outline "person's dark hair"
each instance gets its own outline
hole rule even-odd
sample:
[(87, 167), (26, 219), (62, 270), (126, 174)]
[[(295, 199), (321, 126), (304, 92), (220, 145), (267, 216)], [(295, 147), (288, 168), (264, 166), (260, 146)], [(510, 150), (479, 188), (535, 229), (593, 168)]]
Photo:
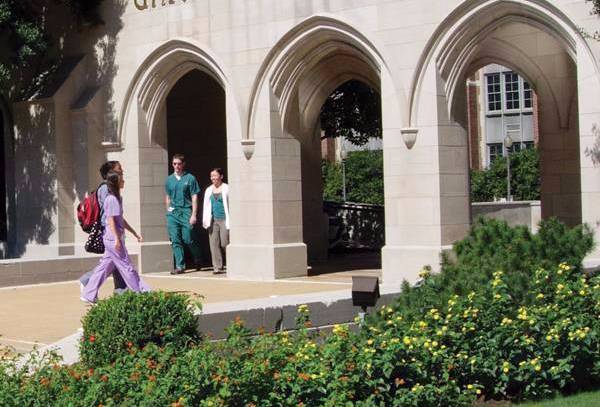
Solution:
[(120, 165), (120, 163), (121, 162), (112, 160), (106, 162), (100, 167), (99, 171), (102, 178), (102, 179), (106, 180), (108, 172), (114, 170), (117, 165)]
[(106, 177), (106, 183), (109, 193), (121, 200), (120, 189), (120, 179), (121, 175), (118, 173), (114, 171), (109, 171)]
[(218, 167), (212, 168), (210, 172), (212, 173), (213, 171), (218, 173), (221, 176), (225, 175), (224, 174), (222, 168)]
[(184, 154), (178, 153), (176, 154), (174, 154), (172, 160), (178, 159), (182, 161), (184, 164), (185, 162), (185, 158)]

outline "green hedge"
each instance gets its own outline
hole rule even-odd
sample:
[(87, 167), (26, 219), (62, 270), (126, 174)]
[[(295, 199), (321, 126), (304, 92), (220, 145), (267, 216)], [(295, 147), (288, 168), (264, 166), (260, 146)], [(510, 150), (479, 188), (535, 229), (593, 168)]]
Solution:
[[(384, 201), (383, 170), (383, 152), (380, 150), (372, 151), (357, 151), (349, 152), (345, 162), (346, 184), (346, 200), (350, 202), (383, 205)], [(342, 167), (340, 163), (331, 163), (323, 160), (322, 165), (323, 189), (323, 199), (328, 201), (337, 202), (343, 202), (343, 192)]]
[[(541, 182), (539, 168), (539, 154), (536, 148), (523, 150), (510, 154), (511, 178), (511, 193), (515, 201), (527, 200), (540, 200), (540, 188)], [(507, 175), (506, 158), (500, 157), (492, 162), (488, 169), (470, 171), (471, 185), (471, 200), (474, 202), (489, 202), (502, 198), (506, 198), (507, 188)]]
[(173, 294), (160, 291), (140, 294), (129, 292), (100, 301), (84, 316), (82, 323), (84, 332), (80, 345), (80, 354), (82, 362), (87, 366), (97, 367), (106, 365), (111, 363), (119, 357), (130, 352), (132, 348), (140, 348), (152, 343), (159, 345), (171, 344), (184, 348), (188, 342), (198, 340), (197, 326), (193, 310), (197, 305), (186, 296), (181, 294)]
[(445, 301), (455, 294), (464, 295), (472, 291), (477, 291), (489, 281), (496, 270), (503, 270), (513, 296), (518, 300), (527, 303), (531, 302), (533, 296), (529, 291), (532, 283), (531, 276), (532, 270), (539, 268), (551, 268), (562, 262), (572, 264), (579, 272), (584, 257), (594, 246), (592, 231), (585, 225), (569, 228), (555, 218), (551, 218), (540, 222), (538, 231), (535, 235), (523, 226), (510, 227), (505, 221), (483, 218), (478, 218), (464, 239), (455, 243), (451, 252), (444, 255), (441, 272), (430, 283), (428, 289), (415, 289), (405, 283), (403, 287), (403, 294), (400, 300), (406, 311), (420, 312), (420, 307), (435, 301)]

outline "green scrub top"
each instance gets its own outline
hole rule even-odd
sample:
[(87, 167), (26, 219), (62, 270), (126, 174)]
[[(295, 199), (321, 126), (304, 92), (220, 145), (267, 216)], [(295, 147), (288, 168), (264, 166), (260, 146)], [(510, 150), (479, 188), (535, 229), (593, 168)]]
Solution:
[(199, 194), (200, 189), (196, 179), (192, 174), (185, 172), (178, 181), (174, 173), (167, 177), (165, 185), (165, 190), (170, 200), (170, 206), (174, 208), (192, 208), (192, 196)]

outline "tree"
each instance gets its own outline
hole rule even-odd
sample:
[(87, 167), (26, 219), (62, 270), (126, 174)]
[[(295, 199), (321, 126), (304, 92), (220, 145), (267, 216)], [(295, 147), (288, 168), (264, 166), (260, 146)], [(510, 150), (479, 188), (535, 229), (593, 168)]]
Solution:
[[(347, 159), (345, 160), (346, 196), (348, 202), (384, 205), (383, 164), (383, 153), (380, 149), (375, 151), (354, 151), (349, 153)], [(323, 179), (323, 199), (329, 201), (342, 202), (342, 193), (343, 185), (341, 164), (324, 161), (322, 169)]]
[[(537, 149), (527, 149), (515, 153), (511, 153), (510, 157), (511, 175), (511, 194), (515, 200), (539, 200), (540, 193), (539, 155)], [(506, 197), (507, 183), (507, 176), (506, 159), (502, 156), (493, 161), (490, 167), (484, 170), (471, 170), (471, 200), (474, 202), (489, 202), (497, 199)]]
[(98, 7), (103, 0), (0, 0), (0, 95), (6, 101), (15, 101), (29, 98), (50, 81), (62, 58), (64, 37), (75, 28), (99, 24), (102, 22), (98, 13)]
[(338, 87), (327, 99), (321, 110), (321, 126), (325, 133), (325, 137), (343, 137), (356, 145), (365, 145), (370, 138), (381, 138), (382, 134), (381, 123), (381, 98), (377, 91), (360, 81), (351, 80)]

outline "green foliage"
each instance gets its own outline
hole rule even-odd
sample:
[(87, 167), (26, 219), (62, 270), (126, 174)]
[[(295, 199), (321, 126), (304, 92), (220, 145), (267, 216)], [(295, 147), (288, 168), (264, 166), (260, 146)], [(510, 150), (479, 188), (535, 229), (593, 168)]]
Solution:
[[(373, 151), (357, 151), (349, 152), (345, 161), (346, 181), (346, 198), (348, 202), (362, 203), (383, 205), (384, 201), (383, 172), (383, 153), (380, 149)], [(341, 164), (324, 161), (322, 165), (323, 187), (323, 199), (328, 201), (339, 202), (343, 201), (342, 171)]]
[(151, 342), (161, 346), (168, 343), (184, 348), (188, 342), (199, 339), (196, 328), (196, 322), (193, 311), (194, 305), (186, 295), (157, 292), (139, 294), (128, 292), (121, 295), (112, 297), (98, 302), (85, 316), (82, 322), (84, 331), (80, 347), (80, 354), (82, 362), (88, 366), (104, 366), (112, 362), (122, 355), (130, 352), (136, 348), (142, 348)]
[(581, 263), (586, 254), (594, 247), (593, 233), (586, 225), (569, 228), (554, 218), (542, 221), (537, 234), (533, 234), (524, 226), (509, 227), (505, 221), (482, 218), (477, 218), (467, 237), (455, 244), (451, 252), (444, 256), (441, 272), (429, 281), (426, 288), (418, 289), (405, 285), (404, 294), (400, 300), (407, 312), (419, 313), (428, 304), (437, 299), (441, 301), (447, 300), (454, 295), (464, 295), (473, 291), (477, 291), (491, 279), (494, 272), (501, 270), (505, 273), (505, 278), (511, 287), (511, 295), (517, 300), (528, 304), (532, 301), (530, 272), (538, 268), (552, 268), (564, 261), (575, 266), (576, 270), (581, 270)]
[(357, 80), (351, 80), (338, 87), (327, 99), (321, 109), (320, 121), (326, 137), (337, 137), (341, 136), (349, 140), (356, 145), (365, 145), (370, 138), (381, 138), (382, 133), (381, 122), (381, 99), (379, 93), (369, 86)]
[[(573, 267), (563, 263), (552, 269), (539, 269), (531, 273), (533, 303), (525, 305), (515, 301), (503, 272), (497, 272), (477, 292), (453, 296), (446, 301), (434, 300), (418, 314), (407, 313), (400, 304), (381, 307), (356, 334), (344, 326), (335, 326), (328, 336), (311, 332), (308, 306), (298, 307), (298, 330), (292, 333), (248, 335), (248, 331), (238, 319), (230, 328), (227, 341), (203, 342), (187, 348), (169, 345), (161, 347), (153, 343), (122, 355), (113, 364), (92, 368), (83, 365), (57, 366), (51, 356), (19, 369), (10, 363), (0, 364), (0, 406), (59, 405), (84, 406), (91, 405), (264, 406), (283, 406), (396, 405), (421, 407), (471, 406), (476, 398), (519, 400), (548, 398), (558, 393), (569, 393), (596, 387), (600, 382), (600, 277), (585, 277)], [(424, 274), (423, 288), (436, 279), (436, 275)]]
[(600, 14), (600, 0), (586, 0), (586, 2), (591, 2), (593, 6), (592, 13), (597, 15)]
[[(311, 330), (309, 307), (298, 306), (295, 332), (251, 336), (240, 319), (231, 324), (225, 341), (182, 344), (174, 334), (168, 341), (150, 341), (144, 348), (131, 347), (128, 352), (117, 351), (118, 356), (112, 364), (59, 366), (55, 357), (49, 355), (19, 368), (11, 361), (0, 363), (0, 405), (139, 406), (161, 405), (182, 406), (380, 406), (396, 405), (419, 407), (472, 406), (476, 399), (535, 400), (599, 387), (600, 380), (600, 276), (587, 277), (577, 268), (566, 263), (552, 264), (563, 258), (580, 259), (589, 243), (575, 243), (576, 236), (585, 241), (591, 237), (582, 229), (568, 229), (553, 220), (542, 226), (544, 232), (539, 241), (518, 228), (512, 231), (496, 221), (479, 224), (455, 250), (455, 264), (463, 264), (464, 272), (453, 277), (467, 280), (478, 279), (471, 292), (446, 295), (444, 273), (423, 272), (421, 284), (389, 306), (384, 306), (367, 318), (360, 330), (353, 332), (346, 326), (335, 325), (329, 335)], [(505, 262), (519, 269), (495, 270), (488, 279), (482, 278), (478, 266), (518, 255), (532, 257), (518, 262), (515, 258)], [(150, 294), (132, 295), (122, 301), (130, 313), (143, 314), (148, 322), (158, 318), (157, 307), (151, 312), (128, 302), (134, 297), (147, 305)], [(511, 274), (522, 274), (527, 280), (529, 302), (512, 283)], [(146, 330), (139, 317), (130, 322), (114, 324), (122, 330)], [(544, 243), (566, 245), (541, 253), (537, 248)], [(417, 305), (407, 303), (404, 298), (413, 294), (424, 300)], [(512, 238), (529, 242), (511, 245)], [(477, 256), (489, 259), (484, 261), (475, 260)]]
[[(63, 49), (61, 43), (66, 35), (73, 32), (77, 25), (91, 25), (102, 23), (98, 13), (98, 8), (103, 0), (66, 0), (33, 2), (29, 1), (0, 0), (0, 64), (0, 95), (6, 100), (21, 100), (30, 97), (42, 88), (52, 77), (62, 57)], [(67, 27), (55, 27), (56, 21), (65, 19)]]
[[(514, 200), (539, 200), (540, 194), (539, 155), (537, 149), (526, 149), (510, 154), (511, 169), (511, 192)], [(471, 170), (471, 200), (475, 202), (487, 202), (506, 197), (507, 177), (506, 158), (500, 157), (492, 162), (490, 168), (482, 170)]]

